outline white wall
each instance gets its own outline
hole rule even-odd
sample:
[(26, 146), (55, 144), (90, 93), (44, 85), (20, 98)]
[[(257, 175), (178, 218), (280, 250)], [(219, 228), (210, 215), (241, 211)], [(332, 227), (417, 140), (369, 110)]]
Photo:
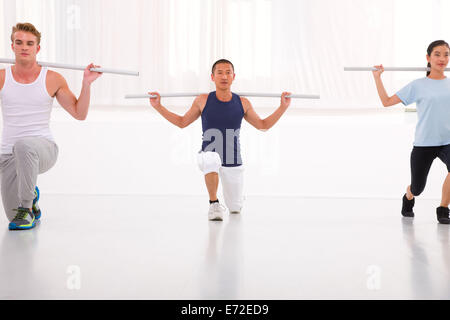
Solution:
[[(405, 113), (399, 109), (381, 109), (354, 111), (344, 110), (289, 110), (276, 126), (267, 132), (260, 132), (244, 122), (241, 132), (243, 161), (246, 167), (245, 176), (245, 194), (252, 196), (287, 196), (397, 198), (403, 194), (410, 180), (410, 168), (409, 163), (417, 114)], [(206, 195), (203, 177), (197, 166), (196, 153), (201, 148), (201, 124), (198, 120), (194, 125), (182, 130), (169, 124), (150, 108), (140, 107), (132, 110), (117, 107), (92, 111), (87, 122), (76, 122), (62, 110), (54, 110), (52, 129), (60, 149), (60, 156), (55, 167), (47, 173), (39, 177), (39, 185), (45, 193), (96, 194)], [(429, 177), (427, 187), (422, 198), (440, 198), (441, 187), (447, 171), (441, 161), (436, 160)], [(261, 115), (267, 114), (271, 110), (262, 110)]]
[[(381, 63), (387, 66), (426, 66), (425, 55), (428, 44), (439, 38), (450, 40), (449, 1), (363, 0), (302, 0), (128, 0), (0, 0), (0, 56), (10, 56), (9, 37), (11, 26), (18, 21), (31, 21), (43, 32), (41, 60), (79, 64), (87, 64), (93, 61), (107, 67), (142, 71), (139, 78), (111, 75), (105, 75), (93, 85), (92, 111), (87, 122), (77, 123), (59, 108), (55, 110), (52, 126), (61, 148), (61, 155), (56, 167), (39, 181), (47, 192), (89, 193), (204, 194), (203, 182), (195, 165), (195, 151), (200, 147), (201, 131), (198, 124), (182, 132), (172, 127), (149, 108), (137, 108), (134, 104), (147, 105), (148, 101), (125, 101), (124, 94), (157, 90), (164, 92), (213, 90), (209, 77), (211, 65), (215, 60), (224, 57), (233, 60), (236, 70), (235, 91), (321, 93), (321, 101), (294, 101), (292, 107), (326, 110), (306, 119), (289, 113), (270, 133), (262, 134), (247, 126), (243, 131), (243, 154), (249, 166), (247, 188), (253, 195), (276, 194), (285, 195), (398, 197), (409, 180), (409, 157), (415, 125), (415, 115), (404, 115), (397, 112), (361, 116), (358, 112), (380, 106), (370, 73), (343, 73), (343, 66), (368, 66)], [(419, 73), (386, 73), (384, 77), (387, 90), (393, 93), (411, 80), (425, 75)], [(432, 171), (429, 186), (424, 195), (434, 197), (440, 194), (443, 166), (437, 163), (440, 169)], [(81, 72), (62, 70), (73, 91), (78, 94), (81, 84)], [(260, 107), (277, 107), (278, 99), (251, 99), (262, 116), (271, 110)], [(183, 106), (176, 112), (184, 112), (193, 99), (167, 99), (162, 103), (172, 107)], [(356, 113), (341, 114), (343, 108), (354, 108)]]
[[(146, 101), (124, 101), (123, 94), (146, 92), (151, 89), (166, 92), (207, 91), (213, 90), (209, 76), (212, 63), (222, 57), (231, 59), (235, 63), (237, 76), (234, 91), (277, 92), (287, 90), (298, 93), (321, 93), (321, 101), (295, 101), (294, 107), (361, 108), (378, 106), (379, 102), (370, 73), (343, 73), (343, 66), (369, 66), (380, 63), (389, 66), (426, 66), (425, 55), (428, 44), (439, 38), (450, 40), (450, 23), (447, 18), (450, 8), (449, 1), (409, 0), (340, 0), (227, 0), (96, 0), (92, 1), (74, 0), (1, 0), (3, 37), (0, 56), (11, 56), (8, 40), (11, 27), (17, 21), (32, 21), (43, 33), (41, 60), (81, 64), (93, 61), (106, 67), (128, 69), (142, 71), (139, 78), (106, 75), (95, 85), (93, 104), (119, 105), (146, 104)], [(384, 76), (388, 92), (393, 93), (408, 82), (424, 75), (421, 73), (391, 73)], [(74, 92), (78, 93), (81, 85), (81, 73), (72, 71), (60, 71), (67, 77)], [(255, 101), (256, 106), (271, 106), (274, 102), (264, 99)], [(191, 103), (190, 99), (172, 101), (174, 105), (185, 106)]]

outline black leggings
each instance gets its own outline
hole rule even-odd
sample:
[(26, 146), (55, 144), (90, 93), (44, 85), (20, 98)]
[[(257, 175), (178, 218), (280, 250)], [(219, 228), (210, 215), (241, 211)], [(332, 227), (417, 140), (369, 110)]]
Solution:
[(444, 145), (446, 146), (430, 147), (414, 147), (411, 156), (411, 192), (414, 196), (418, 196), (424, 191), (429, 171), (434, 160), (437, 156), (445, 164), (446, 164), (448, 172), (450, 172), (450, 145)]

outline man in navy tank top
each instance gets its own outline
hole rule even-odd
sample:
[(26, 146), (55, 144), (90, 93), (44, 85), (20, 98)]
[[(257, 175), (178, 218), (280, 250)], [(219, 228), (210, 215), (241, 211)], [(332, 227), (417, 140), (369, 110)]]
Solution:
[(264, 119), (260, 118), (253, 108), (249, 100), (232, 93), (231, 88), (232, 84), (235, 79), (234, 66), (229, 60), (221, 59), (213, 65), (211, 78), (216, 87), (216, 91), (208, 94), (199, 95), (194, 101), (192, 106), (185, 115), (181, 116), (171, 112), (161, 105), (160, 95), (156, 92), (150, 92), (157, 97), (150, 99), (151, 105), (166, 119), (173, 124), (181, 128), (185, 128), (201, 117), (203, 133), (203, 142), (198, 157), (198, 164), (205, 177), (205, 181), (209, 196), (210, 205), (208, 215), (209, 220), (222, 222), (224, 214), (227, 210), (219, 201), (217, 194), (219, 179), (222, 183), (224, 200), (229, 212), (233, 214), (239, 214), (243, 206), (243, 163), (240, 150), (240, 133), (242, 118), (259, 130), (266, 131), (275, 125), (290, 105), (291, 99), (286, 97), (291, 94), (285, 91), (281, 97), (281, 104), (272, 115)]
[(80, 96), (76, 98), (69, 88), (64, 77), (37, 64), (36, 56), (40, 50), (41, 34), (31, 23), (18, 23), (12, 30), (11, 39), (12, 43), (11, 47), (15, 55), (15, 64), (7, 69), (0, 70), (0, 95), (3, 119), (3, 127), (0, 158), (1, 190), (2, 200), (5, 213), (9, 221), (9, 230), (27, 230), (35, 227), (36, 223), (41, 217), (41, 211), (38, 204), (40, 194), (36, 184), (38, 175), (48, 171), (55, 165), (58, 154), (58, 147), (51, 132), (49, 124), (54, 97), (64, 109), (77, 120), (82, 120), (86, 119), (90, 102), (90, 96), (91, 84), (102, 74), (89, 71), (94, 65), (89, 65), (85, 70)]

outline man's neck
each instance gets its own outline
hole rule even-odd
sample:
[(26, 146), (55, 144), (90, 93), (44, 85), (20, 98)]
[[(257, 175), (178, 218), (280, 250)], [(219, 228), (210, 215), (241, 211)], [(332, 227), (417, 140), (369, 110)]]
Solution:
[(232, 93), (230, 89), (224, 90), (217, 90), (216, 88), (216, 95), (217, 99), (221, 101), (226, 102), (230, 101), (232, 98)]
[(40, 71), (40, 66), (38, 65), (36, 60), (32, 61), (19, 61), (17, 59), (14, 68), (15, 73), (21, 75), (30, 75), (36, 73), (39, 69)]
[(14, 73), (14, 74), (19, 80), (30, 81), (35, 79), (36, 75), (40, 73), (40, 69), (41, 69), (40, 65), (38, 65), (36, 61), (17, 61), (16, 59), (16, 62), (12, 69)]

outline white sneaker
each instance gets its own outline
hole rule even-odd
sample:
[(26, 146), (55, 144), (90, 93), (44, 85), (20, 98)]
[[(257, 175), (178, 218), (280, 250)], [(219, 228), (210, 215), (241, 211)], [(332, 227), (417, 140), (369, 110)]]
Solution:
[(216, 202), (216, 203), (211, 204), (209, 209), (208, 216), (209, 220), (212, 221), (223, 221), (223, 217), (225, 212), (226, 212), (226, 208), (221, 204)]

